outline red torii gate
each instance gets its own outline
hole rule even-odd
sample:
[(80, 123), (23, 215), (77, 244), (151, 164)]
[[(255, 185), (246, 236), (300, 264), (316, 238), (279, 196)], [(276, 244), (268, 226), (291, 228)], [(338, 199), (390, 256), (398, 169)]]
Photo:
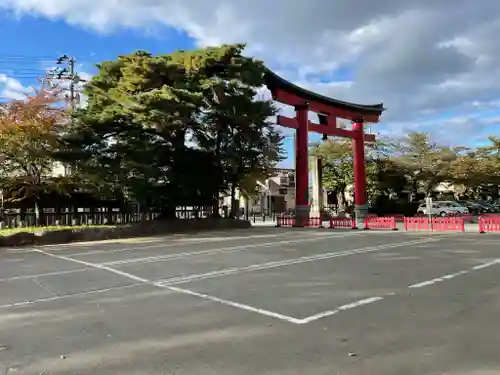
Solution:
[[(295, 198), (297, 223), (302, 224), (309, 218), (309, 189), (308, 132), (310, 131), (322, 134), (324, 139), (328, 136), (335, 136), (349, 138), (353, 140), (354, 195), (356, 220), (362, 221), (367, 212), (365, 162), (364, 142), (375, 142), (375, 135), (364, 133), (364, 122), (377, 123), (384, 109), (383, 104), (369, 105), (362, 105), (350, 103), (329, 98), (312, 92), (297, 86), (283, 79), (271, 71), (267, 71), (265, 75), (266, 84), (272, 94), (273, 99), (284, 104), (294, 106), (296, 114), (295, 119), (283, 116), (278, 116), (277, 123), (285, 127), (296, 129), (296, 168), (296, 191)], [(352, 123), (352, 130), (341, 129), (337, 127), (337, 118), (349, 119)], [(314, 123), (308, 120), (308, 111), (313, 111), (318, 115), (319, 123)]]

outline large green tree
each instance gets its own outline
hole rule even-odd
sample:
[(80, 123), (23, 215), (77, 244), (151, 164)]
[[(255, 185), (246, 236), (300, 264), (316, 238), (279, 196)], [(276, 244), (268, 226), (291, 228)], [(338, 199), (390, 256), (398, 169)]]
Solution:
[[(346, 202), (346, 189), (354, 184), (353, 175), (353, 158), (352, 143), (350, 139), (333, 138), (314, 146), (310, 153), (321, 158), (323, 165), (323, 186), (332, 194), (336, 196), (336, 200), (340, 210), (344, 210)], [(386, 170), (388, 166), (383, 162), (386, 158), (385, 153), (385, 145), (381, 142), (374, 144), (368, 144), (366, 148), (365, 163), (366, 163), (367, 191), (368, 196), (372, 196), (380, 191), (381, 187), (380, 183), (380, 178)]]
[(401, 139), (395, 140), (393, 145), (394, 151), (392, 158), (393, 163), (404, 173), (409, 182), (411, 191), (415, 195), (420, 191), (424, 192), (426, 196), (429, 196), (437, 185), (442, 182), (450, 179), (450, 168), (452, 163), (456, 158), (456, 153), (451, 148), (434, 143), (431, 139), (429, 134), (424, 132), (411, 132)]
[[(281, 140), (267, 119), (275, 112), (271, 102), (254, 98), (257, 90), (263, 83), (264, 67), (261, 62), (242, 56), (244, 45), (227, 45), (191, 51), (179, 51), (171, 54), (154, 56), (145, 52), (139, 52), (99, 64), (99, 72), (86, 87), (85, 92), (88, 97), (88, 105), (76, 113), (72, 136), (67, 138), (61, 158), (76, 165), (82, 178), (99, 186), (101, 190), (110, 193), (123, 189), (129, 197), (145, 204), (161, 207), (164, 214), (171, 216), (176, 206), (205, 204), (209, 201), (218, 202), (220, 192), (230, 187), (234, 190), (246, 176), (258, 170), (263, 172), (279, 160)], [(185, 141), (189, 138), (196, 144), (190, 145)]]
[(475, 149), (462, 148), (453, 162), (450, 171), (450, 175), (453, 181), (464, 195), (476, 198), (483, 194), (486, 195), (498, 196), (500, 181), (500, 140), (493, 136), (488, 138), (491, 144)]

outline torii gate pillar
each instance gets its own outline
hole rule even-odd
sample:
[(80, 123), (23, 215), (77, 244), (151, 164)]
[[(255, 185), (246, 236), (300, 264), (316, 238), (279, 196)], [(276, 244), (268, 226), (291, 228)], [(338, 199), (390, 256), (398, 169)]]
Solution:
[(308, 149), (308, 112), (309, 110), (307, 104), (295, 106), (297, 124), (296, 135), (296, 150), (295, 154), (296, 184), (295, 202), (296, 218), (296, 226), (302, 226), (307, 225), (309, 218), (309, 196)]
[(354, 201), (355, 205), (354, 209), (357, 227), (364, 225), (363, 220), (368, 211), (366, 192), (366, 181), (365, 160), (364, 137), (364, 119), (359, 119), (352, 121), (352, 128), (353, 134), (352, 139), (354, 179)]

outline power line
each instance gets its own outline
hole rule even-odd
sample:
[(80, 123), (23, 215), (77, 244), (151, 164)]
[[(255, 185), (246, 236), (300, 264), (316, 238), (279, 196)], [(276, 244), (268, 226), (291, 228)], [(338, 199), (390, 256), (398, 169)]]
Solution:
[(49, 60), (53, 61), (56, 59), (55, 56), (40, 56), (16, 55), (12, 55), (0, 54), (0, 59), (9, 60)]

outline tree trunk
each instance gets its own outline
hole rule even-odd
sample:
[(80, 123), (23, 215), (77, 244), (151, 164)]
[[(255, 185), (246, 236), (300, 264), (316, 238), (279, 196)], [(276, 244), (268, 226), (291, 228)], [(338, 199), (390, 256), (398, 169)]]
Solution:
[(220, 213), (219, 212), (220, 208), (219, 203), (219, 192), (217, 191), (213, 199), (212, 206), (212, 212), (211, 217), (218, 218), (220, 217)]
[(236, 207), (236, 183), (232, 182), (231, 185), (231, 218), (235, 218), (237, 217), (237, 213), (238, 207)]
[(39, 198), (35, 198), (34, 204), (35, 212), (35, 226), (45, 226), (45, 216), (43, 211), (43, 207)]
[(414, 198), (412, 197), (416, 197), (418, 193), (418, 180), (414, 179), (412, 182), (411, 194), (411, 200), (412, 202)]
[(345, 196), (345, 192), (343, 189), (339, 189), (336, 193), (338, 209), (338, 211), (345, 211), (345, 203), (346, 201)]
[[(221, 139), (221, 132), (217, 130), (216, 141), (216, 145), (215, 156), (217, 161), (217, 165), (219, 170), (219, 176), (223, 175), (222, 174), (222, 169), (220, 157)], [(222, 193), (218, 190), (216, 190), (212, 205), (212, 211), (213, 211), (211, 216), (215, 218), (219, 218), (220, 216), (220, 193)]]

